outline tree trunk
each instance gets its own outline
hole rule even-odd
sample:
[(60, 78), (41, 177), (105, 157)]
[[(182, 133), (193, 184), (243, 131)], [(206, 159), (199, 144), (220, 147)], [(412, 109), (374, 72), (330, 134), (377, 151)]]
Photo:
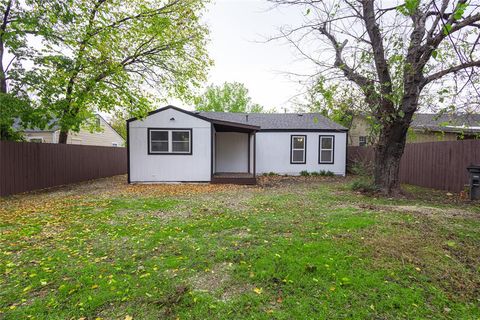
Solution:
[(379, 188), (379, 189), (382, 194), (390, 196), (391, 195), (395, 196), (401, 193), (399, 177), (399, 173), (400, 161), (404, 151), (408, 126), (403, 121), (399, 123), (396, 121), (383, 129), (380, 134), (379, 139), (375, 147), (374, 185)]
[(68, 132), (69, 131), (65, 131), (61, 130), (59, 135), (59, 139), (58, 143), (61, 144), (67, 144)]

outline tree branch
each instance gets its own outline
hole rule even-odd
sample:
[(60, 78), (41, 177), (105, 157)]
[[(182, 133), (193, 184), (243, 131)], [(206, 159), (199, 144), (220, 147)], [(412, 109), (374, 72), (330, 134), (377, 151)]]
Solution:
[(476, 61), (473, 61), (454, 66), (438, 72), (426, 77), (424, 81), (423, 82), (422, 87), (429, 83), (438, 79), (448, 74), (453, 73), (472, 67), (480, 67), (480, 60)]

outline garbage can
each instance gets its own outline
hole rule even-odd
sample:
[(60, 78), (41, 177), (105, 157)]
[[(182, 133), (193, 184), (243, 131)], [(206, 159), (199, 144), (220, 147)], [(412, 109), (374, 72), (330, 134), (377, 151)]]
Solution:
[(469, 183), (470, 181), (470, 199), (473, 200), (480, 200), (480, 165), (472, 165), (466, 168), (469, 172), (470, 178)]

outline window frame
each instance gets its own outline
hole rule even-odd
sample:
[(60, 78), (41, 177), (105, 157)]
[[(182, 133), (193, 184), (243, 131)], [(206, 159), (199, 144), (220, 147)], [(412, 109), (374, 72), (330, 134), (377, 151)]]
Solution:
[[(43, 137), (39, 136), (32, 136), (27, 138), (28, 142), (34, 143), (45, 143), (45, 141)], [(38, 141), (36, 142), (31, 140), (42, 140), (39, 142)]]
[[(368, 145), (368, 141), (367, 136), (360, 136), (358, 137), (359, 141), (358, 139), (359, 143), (359, 146), (366, 146)], [(363, 138), (364, 140), (363, 145), (361, 139)]]
[[(335, 156), (335, 136), (333, 135), (319, 135), (319, 139), (318, 158), (318, 163), (321, 164), (334, 164)], [(323, 149), (322, 146), (322, 139), (324, 138), (331, 138), (332, 140), (332, 148), (330, 149)], [(321, 157), (322, 151), (332, 151), (331, 161), (322, 161)]]
[[(193, 151), (193, 132), (192, 128), (147, 128), (147, 154), (150, 155), (192, 155)], [(168, 134), (168, 152), (160, 151), (151, 151), (151, 131), (166, 131)], [(189, 152), (173, 152), (172, 139), (172, 132), (189, 132)]]
[[(307, 135), (291, 135), (290, 138), (290, 164), (306, 164), (307, 154)], [(293, 154), (294, 150), (303, 150), (304, 157), (302, 162), (296, 161), (293, 160)], [(300, 137), (304, 139), (304, 145), (303, 149), (294, 148), (294, 138), (300, 138)]]

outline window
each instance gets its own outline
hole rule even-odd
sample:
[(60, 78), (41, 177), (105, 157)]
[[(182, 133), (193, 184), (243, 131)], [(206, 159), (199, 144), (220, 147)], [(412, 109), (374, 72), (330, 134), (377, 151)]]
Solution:
[(304, 135), (292, 135), (291, 138), (291, 164), (305, 164), (306, 162), (306, 136)]
[(148, 129), (149, 148), (148, 153), (151, 154), (191, 154), (191, 133), (191, 129)]
[(32, 137), (27, 140), (30, 142), (38, 143), (42, 143), (44, 142), (42, 137)]
[(112, 144), (113, 147), (118, 147), (118, 143), (114, 142)]
[(334, 162), (334, 136), (319, 136), (319, 163), (322, 164), (333, 164)]
[(365, 136), (359, 136), (359, 146), (366, 146), (367, 144), (367, 137)]

